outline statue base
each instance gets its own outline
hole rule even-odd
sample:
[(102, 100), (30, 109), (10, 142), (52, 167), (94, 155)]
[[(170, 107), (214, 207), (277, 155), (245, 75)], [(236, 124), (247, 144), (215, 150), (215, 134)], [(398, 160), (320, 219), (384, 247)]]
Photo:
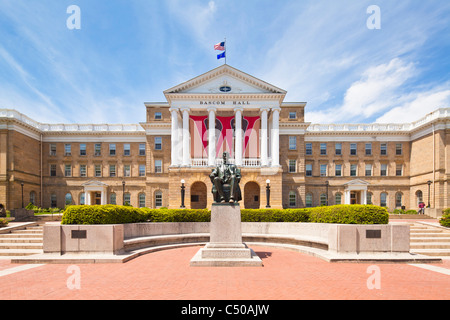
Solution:
[(250, 266), (263, 266), (262, 261), (253, 250), (249, 248), (242, 242), (241, 221), (240, 205), (236, 203), (235, 204), (229, 203), (212, 204), (210, 230), (210, 242), (204, 248), (200, 249), (190, 262), (190, 266), (212, 266), (216, 267), (223, 266), (227, 267)]

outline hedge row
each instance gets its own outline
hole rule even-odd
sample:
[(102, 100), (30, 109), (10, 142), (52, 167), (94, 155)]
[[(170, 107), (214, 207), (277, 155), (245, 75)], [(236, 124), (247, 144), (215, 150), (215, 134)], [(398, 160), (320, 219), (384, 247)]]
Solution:
[[(352, 224), (388, 224), (389, 214), (385, 208), (371, 205), (335, 205), (335, 206), (295, 209), (241, 209), (242, 222), (306, 222), (329, 223)], [(198, 210), (176, 209), (155, 209), (143, 208), (139, 209), (127, 206), (107, 205), (101, 206), (97, 205), (95, 206), (71, 206), (67, 207), (62, 218), (62, 224), (119, 224), (145, 222), (209, 222), (211, 218), (211, 212), (207, 209)]]
[(439, 221), (442, 226), (446, 227), (450, 227), (450, 208), (448, 208), (443, 211), (443, 215)]

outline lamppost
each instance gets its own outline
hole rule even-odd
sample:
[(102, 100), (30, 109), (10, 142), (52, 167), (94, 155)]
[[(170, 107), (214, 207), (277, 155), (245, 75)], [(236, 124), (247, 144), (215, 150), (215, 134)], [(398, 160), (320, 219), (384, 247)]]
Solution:
[(185, 199), (185, 180), (183, 179), (179, 182), (181, 182), (181, 204), (180, 208), (185, 208), (185, 203), (184, 205)]
[(427, 182), (428, 186), (428, 206), (426, 207), (430, 208), (430, 188), (432, 181), (428, 180)]
[(126, 184), (124, 180), (122, 182), (123, 191), (122, 195), (123, 193), (123, 205), (125, 205), (125, 184)]
[(270, 208), (271, 207), (270, 204), (270, 181), (268, 178), (266, 181), (267, 186), (266, 184), (266, 199), (267, 203), (266, 208)]
[(326, 191), (326, 203), (327, 207), (329, 205), (328, 198), (328, 192), (329, 194), (328, 190), (329, 186), (329, 181), (327, 181), (329, 180), (325, 181)]
[(24, 184), (25, 183), (21, 182), (21, 186), (22, 196), (22, 208), (24, 208), (24, 203), (23, 192)]

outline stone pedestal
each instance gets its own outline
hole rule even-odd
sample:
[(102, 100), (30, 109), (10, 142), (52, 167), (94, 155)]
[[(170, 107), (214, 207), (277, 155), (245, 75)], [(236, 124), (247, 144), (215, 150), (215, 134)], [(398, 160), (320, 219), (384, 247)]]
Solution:
[(262, 260), (257, 256), (253, 250), (249, 248), (242, 242), (241, 221), (240, 204), (233, 204), (226, 203), (222, 204), (213, 204), (211, 212), (210, 235), (210, 242), (204, 248), (200, 249), (190, 262), (191, 266), (262, 266)]

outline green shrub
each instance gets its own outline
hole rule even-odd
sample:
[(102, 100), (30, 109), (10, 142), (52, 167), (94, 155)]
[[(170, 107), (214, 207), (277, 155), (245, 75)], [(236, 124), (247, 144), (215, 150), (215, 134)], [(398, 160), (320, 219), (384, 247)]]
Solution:
[(323, 223), (354, 224), (387, 224), (389, 219), (389, 215), (386, 209), (382, 207), (371, 205), (337, 205), (333, 206), (314, 207), (310, 215), (310, 222)]
[(0, 218), (0, 229), (1, 227), (5, 227), (7, 226), (9, 222), (8, 220), (4, 218)]
[(91, 206), (83, 205), (67, 206), (62, 217), (62, 224), (76, 225), (77, 224), (87, 224), (91, 225), (98, 224), (119, 224), (143, 222), (147, 221), (147, 215), (142, 210), (128, 206), (108, 205), (95, 205)]
[(450, 227), (450, 208), (446, 208), (448, 209), (443, 210), (443, 215), (439, 221), (442, 226), (446, 227)]
[[(87, 206), (83, 205), (81, 206), (68, 206), (63, 214), (62, 221), (63, 224), (118, 224), (144, 222), (210, 222), (211, 218), (211, 211), (207, 209), (163, 209), (135, 208), (127, 206), (107, 205), (103, 205)], [(241, 218), (243, 222), (306, 222), (329, 223), (354, 224), (387, 224), (389, 216), (387, 210), (381, 207), (370, 205), (337, 205), (335, 206), (327, 206), (312, 208), (290, 209), (241, 209)]]

